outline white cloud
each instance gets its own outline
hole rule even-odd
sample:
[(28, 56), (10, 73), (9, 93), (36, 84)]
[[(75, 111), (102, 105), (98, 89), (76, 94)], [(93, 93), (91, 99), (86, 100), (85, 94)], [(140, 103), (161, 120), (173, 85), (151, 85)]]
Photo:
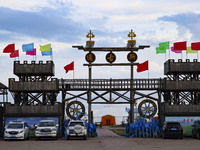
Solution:
[(154, 62), (152, 61), (150, 62), (149, 63), (149, 69), (150, 71), (159, 72), (163, 70), (164, 68), (162, 64), (161, 66), (158, 62)]

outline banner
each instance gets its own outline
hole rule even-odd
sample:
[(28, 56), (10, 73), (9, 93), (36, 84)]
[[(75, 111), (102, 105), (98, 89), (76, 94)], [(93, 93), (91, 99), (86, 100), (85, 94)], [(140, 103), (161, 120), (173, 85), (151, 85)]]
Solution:
[(15, 49), (15, 44), (10, 44), (8, 45), (4, 48), (3, 53), (14, 53)]
[(139, 64), (137, 64), (137, 72), (142, 72), (148, 70), (148, 60), (143, 63)]
[(66, 73), (71, 70), (74, 70), (74, 61), (72, 62), (64, 67), (64, 68), (66, 72)]
[(31, 44), (23, 44), (22, 47), (23, 52), (32, 51), (34, 50), (34, 43), (29, 43)]

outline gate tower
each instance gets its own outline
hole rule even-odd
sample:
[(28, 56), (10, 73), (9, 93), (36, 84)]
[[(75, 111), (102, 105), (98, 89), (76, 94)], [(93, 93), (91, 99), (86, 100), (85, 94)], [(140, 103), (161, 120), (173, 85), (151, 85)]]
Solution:
[(13, 73), (18, 77), (18, 81), (17, 81), (13, 78), (9, 78), (9, 89), (14, 99), (14, 105), (6, 105), (5, 108), (5, 116), (8, 117), (59, 117), (59, 118), (61, 122), (62, 110), (62, 104), (56, 102), (57, 96), (59, 92), (59, 83), (57, 78), (51, 78), (55, 75), (55, 70), (53, 61), (47, 61), (45, 64), (43, 61), (39, 61), (39, 63), (34, 62), (36, 61), (32, 61), (29, 64), (26, 60), (22, 63), (19, 62), (21, 61), (14, 61), (14, 66)]
[(164, 65), (164, 73), (167, 77), (163, 79), (163, 86), (162, 90), (163, 90), (164, 101), (161, 105), (161, 113), (160, 117), (162, 118), (162, 122), (164, 122), (165, 118), (165, 116), (200, 116), (200, 63), (195, 58), (191, 63), (189, 59), (187, 59), (184, 63), (180, 58), (177, 63), (173, 59), (167, 60)]

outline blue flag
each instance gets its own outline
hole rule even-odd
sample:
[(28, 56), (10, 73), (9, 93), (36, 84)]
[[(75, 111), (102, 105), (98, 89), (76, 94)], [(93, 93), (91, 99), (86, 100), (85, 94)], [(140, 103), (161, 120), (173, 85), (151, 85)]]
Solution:
[(29, 43), (31, 44), (23, 44), (22, 47), (23, 52), (32, 51), (34, 50), (34, 43)]
[(51, 51), (45, 52), (41, 52), (42, 56), (51, 56), (52, 54), (52, 49), (51, 47)]

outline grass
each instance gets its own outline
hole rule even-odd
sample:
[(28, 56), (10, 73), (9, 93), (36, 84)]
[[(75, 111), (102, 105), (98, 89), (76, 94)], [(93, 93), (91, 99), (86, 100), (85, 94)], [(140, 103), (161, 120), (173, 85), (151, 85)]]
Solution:
[(122, 136), (126, 136), (125, 131), (125, 129), (111, 129), (109, 130), (117, 134), (118, 135)]
[(182, 127), (183, 129), (183, 136), (192, 136), (192, 131), (193, 127), (191, 126), (184, 126)]

